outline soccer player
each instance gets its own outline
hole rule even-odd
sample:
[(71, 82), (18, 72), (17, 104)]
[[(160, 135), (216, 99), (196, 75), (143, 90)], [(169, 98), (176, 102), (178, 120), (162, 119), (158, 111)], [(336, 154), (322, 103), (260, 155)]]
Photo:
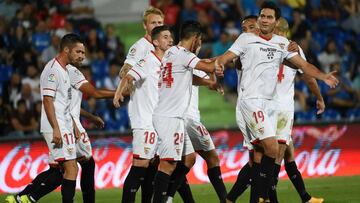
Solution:
[[(82, 60), (78, 60), (66, 66), (70, 77), (71, 89), (71, 93), (72, 97), (70, 107), (71, 114), (74, 124), (74, 130), (77, 135), (76, 150), (76, 157), (82, 168), (80, 183), (83, 196), (83, 202), (90, 203), (95, 202), (95, 186), (94, 181), (95, 163), (92, 154), (92, 150), (90, 140), (80, 121), (80, 115), (88, 118), (100, 127), (104, 127), (104, 123), (100, 117), (91, 114), (81, 108), (81, 102), (83, 93), (98, 99), (105, 98), (112, 98), (114, 95), (114, 91), (102, 89), (97, 89), (88, 82), (83, 75), (75, 66), (80, 67)], [(50, 154), (49, 161), (50, 169), (39, 174), (23, 191), (16, 195), (17, 200), (20, 195), (20, 200), (23, 202), (27, 202), (36, 201), (58, 187), (61, 183), (62, 178), (60, 169), (58, 164)]]
[(40, 77), (40, 87), (42, 99), (41, 128), (40, 130), (46, 140), (51, 156), (60, 164), (64, 171), (63, 175), (61, 191), (63, 203), (72, 202), (75, 192), (76, 178), (78, 170), (76, 159), (76, 153), (75, 138), (73, 132), (73, 124), (70, 111), (71, 95), (71, 87), (70, 78), (66, 66), (77, 61), (82, 61), (85, 56), (85, 47), (81, 38), (75, 34), (67, 34), (61, 39), (60, 46), (60, 53), (53, 59), (47, 63)]
[[(154, 111), (153, 119), (153, 123), (158, 136), (158, 152), (160, 159), (158, 171), (155, 177), (154, 193), (153, 202), (159, 203), (165, 201), (165, 197), (171, 175), (176, 167), (177, 162), (183, 160), (185, 166), (189, 168), (194, 164), (195, 160), (194, 150), (188, 135), (185, 131), (184, 118), (185, 112), (189, 105), (191, 95), (193, 75), (191, 70), (198, 69), (210, 73), (215, 72), (214, 63), (208, 63), (199, 59), (194, 53), (201, 43), (201, 28), (199, 22), (189, 21), (182, 24), (180, 31), (180, 40), (179, 45), (172, 47), (166, 51), (162, 61), (160, 82), (159, 99), (158, 104)], [(216, 72), (221, 76), (222, 72), (219, 67)]]
[[(279, 145), (279, 150), (276, 159), (275, 171), (274, 172), (275, 182), (273, 188), (276, 186), (281, 165), (281, 163), (284, 158), (285, 151), (289, 152), (285, 161), (285, 168), (288, 175), (300, 196), (303, 202), (314, 203), (319, 203), (323, 202), (323, 198), (319, 198), (311, 197), (306, 190), (301, 174), (298, 169), (294, 160), (294, 147), (292, 142), (291, 135), (294, 113), (294, 83), (297, 70), (288, 66), (293, 66), (288, 62), (285, 66), (283, 63), (280, 67), (278, 74), (278, 83), (276, 87), (274, 102), (275, 100), (276, 127), (277, 125), (276, 135)], [(324, 101), (317, 84), (316, 80), (304, 74), (303, 78), (311, 91), (317, 97), (316, 106), (318, 110), (317, 114), (324, 112), (325, 106)], [(286, 38), (289, 30), (289, 25), (285, 18), (280, 17), (275, 28), (275, 33)], [(276, 191), (269, 193), (275, 196), (269, 199), (273, 202), (277, 201), (276, 195)], [(306, 59), (301, 47), (299, 47), (299, 52), (302, 58)]]
[(259, 36), (252, 33), (245, 33), (241, 34), (229, 50), (217, 58), (216, 65), (222, 66), (228, 62), (239, 56), (242, 64), (242, 74), (240, 87), (242, 91), (239, 107), (249, 130), (250, 141), (254, 144), (260, 143), (264, 150), (260, 166), (262, 170), (254, 181), (256, 187), (259, 195), (259, 203), (268, 199), (268, 188), (270, 188), (270, 182), (273, 177), (273, 173), (275, 165), (275, 160), (278, 150), (278, 145), (275, 136), (275, 130), (273, 125), (271, 108), (275, 90), (277, 70), (284, 59), (287, 59), (297, 67), (302, 69), (306, 73), (323, 81), (331, 87), (335, 87), (339, 81), (333, 75), (334, 73), (325, 74), (312, 65), (308, 63), (295, 53), (291, 53), (286, 50), (290, 42), (285, 38), (273, 34), (274, 28), (280, 15), (280, 11), (273, 2), (264, 2), (261, 7), (258, 22), (260, 28), (260, 32)]
[(133, 135), (133, 159), (131, 168), (125, 180), (123, 190), (122, 202), (125, 203), (135, 202), (136, 193), (146, 172), (151, 160), (155, 155), (158, 138), (153, 126), (152, 117), (154, 109), (158, 101), (159, 81), (161, 61), (166, 50), (170, 48), (173, 44), (173, 40), (172, 35), (168, 26), (163, 25), (154, 28), (151, 33), (152, 43), (155, 47), (155, 51), (152, 51), (132, 67), (127, 74), (122, 80), (116, 93), (113, 100), (114, 106), (118, 108), (120, 105), (119, 101), (123, 101), (125, 92), (129, 84), (134, 82), (135, 89), (130, 98), (129, 107), (129, 114)]
[[(151, 7), (144, 11), (143, 16), (143, 26), (145, 30), (145, 36), (140, 39), (131, 46), (125, 61), (119, 73), (120, 79), (124, 78), (130, 69), (138, 62), (142, 59), (149, 53), (155, 49), (152, 43), (151, 36), (151, 32), (153, 28), (163, 25), (164, 21), (164, 15), (161, 10)], [(145, 203), (151, 202), (153, 191), (153, 182), (154, 176), (157, 170), (157, 165), (152, 161), (148, 168), (144, 179), (141, 184), (142, 192), (142, 202)], [(129, 92), (134, 89), (132, 84), (129, 84), (127, 90)], [(119, 85), (116, 91), (119, 91)]]

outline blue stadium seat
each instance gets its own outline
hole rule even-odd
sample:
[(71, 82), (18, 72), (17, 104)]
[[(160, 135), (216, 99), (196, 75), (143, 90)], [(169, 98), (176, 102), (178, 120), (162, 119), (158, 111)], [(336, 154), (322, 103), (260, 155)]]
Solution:
[(337, 121), (341, 120), (341, 114), (337, 111), (333, 109), (327, 109), (322, 115), (322, 119), (325, 121)]
[(355, 120), (356, 119), (360, 119), (360, 108), (355, 108), (357, 109), (349, 109), (346, 113), (346, 117), (351, 121)]
[(315, 121), (317, 120), (316, 111), (317, 110), (310, 110), (305, 112), (303, 111), (299, 111), (295, 112), (295, 116), (294, 114), (295, 120), (297, 122), (302, 122), (311, 121)]

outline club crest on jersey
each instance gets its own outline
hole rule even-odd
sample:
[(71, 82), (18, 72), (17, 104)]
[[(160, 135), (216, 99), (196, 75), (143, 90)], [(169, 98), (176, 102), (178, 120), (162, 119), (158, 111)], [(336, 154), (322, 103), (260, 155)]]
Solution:
[(136, 48), (132, 48), (129, 53), (129, 55), (134, 56), (136, 52)]
[(180, 149), (176, 149), (177, 156), (178, 155), (180, 155)]
[(74, 72), (78, 75), (80, 76), (81, 75), (80, 71), (76, 69)]
[(147, 154), (149, 153), (150, 148), (146, 147), (144, 147), (144, 153)]
[(54, 74), (50, 74), (48, 77), (48, 81), (51, 82), (55, 82), (55, 78), (56, 79)]
[(285, 48), (285, 44), (283, 43), (279, 43), (280, 48), (283, 49)]
[(264, 134), (264, 127), (259, 128), (258, 130), (260, 134)]

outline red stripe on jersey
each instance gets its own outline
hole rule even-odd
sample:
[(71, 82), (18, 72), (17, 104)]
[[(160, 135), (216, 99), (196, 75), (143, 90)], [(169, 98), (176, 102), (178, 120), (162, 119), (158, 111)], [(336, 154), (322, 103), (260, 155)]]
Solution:
[(192, 58), (189, 62), (187, 66), (189, 66), (191, 63), (196, 57), (196, 56)]
[(281, 82), (284, 77), (284, 66), (285, 65), (281, 64), (279, 70), (277, 77), (278, 77), (278, 82), (281, 83)]
[(86, 80), (87, 79), (84, 79), (80, 81), (75, 84), (76, 85)]
[(54, 91), (57, 91), (51, 88), (43, 88), (43, 90), (48, 90), (56, 92)]
[(133, 154), (133, 158), (140, 158), (140, 155), (138, 154)]
[(171, 161), (175, 161), (175, 159), (173, 158), (162, 158), (159, 160)]
[(141, 80), (141, 77), (139, 73), (133, 69), (129, 69), (135, 72), (140, 78)]
[(286, 140), (281, 140), (283, 139), (277, 141), (279, 142), (277, 143), (282, 144), (286, 144)]
[(150, 52), (154, 54), (154, 55), (159, 61), (161, 64), (161, 59), (156, 55), (154, 51), (152, 51)]
[(59, 159), (55, 159), (55, 161), (60, 162), (65, 161), (65, 158), (57, 158)]
[(144, 39), (149, 42), (149, 43), (153, 45), (153, 44), (149, 39), (144, 36)]
[(268, 41), (272, 39), (272, 36), (268, 38), (260, 34), (259, 37), (260, 37), (265, 40)]
[(260, 140), (258, 139), (255, 140), (250, 143), (254, 145), (261, 143), (260, 142)]
[(59, 64), (60, 66), (66, 70), (67, 70), (65, 65), (64, 67), (59, 61), (57, 57), (55, 59)]

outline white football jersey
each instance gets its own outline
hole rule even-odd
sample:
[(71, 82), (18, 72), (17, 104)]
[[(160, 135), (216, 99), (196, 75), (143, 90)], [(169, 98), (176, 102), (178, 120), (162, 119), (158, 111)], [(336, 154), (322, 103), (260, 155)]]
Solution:
[(71, 90), (72, 96), (70, 109), (71, 111), (71, 115), (73, 118), (75, 122), (77, 127), (80, 131), (81, 132), (85, 132), (85, 130), (82, 125), (80, 121), (80, 114), (82, 98), (83, 93), (78, 89), (83, 85), (83, 84), (88, 82), (85, 78), (85, 76), (75, 67), (71, 65), (67, 65), (67, 68), (69, 72), (70, 82), (72, 87)]
[[(199, 102), (199, 86), (193, 85), (192, 86), (192, 90), (190, 102), (190, 106), (189, 104), (187, 111), (186, 109), (185, 117), (190, 118), (196, 121), (199, 121), (200, 123), (200, 119)], [(209, 77), (206, 73), (200, 70), (194, 69), (193, 71), (193, 75), (195, 75), (199, 77), (208, 79)]]
[[(54, 58), (47, 63), (41, 74), (40, 78), (40, 82), (41, 100), (45, 96), (49, 96), (53, 97), (56, 118), (60, 129), (66, 129), (66, 131), (72, 131), (72, 124), (70, 112), (71, 96), (71, 87), (69, 75), (68, 70), (64, 67), (62, 67), (58, 61)], [(43, 104), (42, 103), (41, 120), (40, 129), (41, 133), (52, 133), (53, 130), (48, 120)]]
[(126, 59), (124, 63), (126, 63), (132, 66), (133, 66), (139, 61), (144, 58), (148, 54), (155, 49), (154, 48), (153, 43), (149, 41), (144, 37), (143, 37), (140, 39), (131, 46), (127, 55)]
[[(277, 82), (274, 100), (275, 100), (276, 104), (278, 110), (287, 111), (294, 111), (294, 94), (295, 92), (294, 87), (295, 77), (297, 72), (303, 73), (301, 69), (294, 69), (282, 64), (281, 65), (278, 74), (277, 78)], [(300, 56), (304, 59), (306, 60), (306, 58), (304, 54), (302, 49), (299, 47)]]
[(242, 33), (230, 48), (229, 50), (238, 56), (239, 56), (242, 64), (242, 74), (240, 86), (242, 93), (242, 99), (258, 98), (261, 99), (271, 99), (274, 97), (277, 80), (277, 75), (279, 68), (279, 66), (285, 58), (289, 59), (297, 54), (288, 52), (287, 48), (290, 42), (285, 38), (274, 34), (270, 40), (264, 39), (252, 33)]
[(155, 107), (158, 101), (158, 94), (159, 88), (158, 83), (160, 74), (161, 62), (160, 57), (159, 59), (152, 50), (146, 57), (138, 62), (130, 69), (128, 73), (135, 79), (135, 84), (134, 82), (135, 89), (134, 93), (131, 95), (129, 105), (129, 116), (131, 123), (132, 129), (138, 128), (139, 129), (146, 129), (153, 128), (152, 117)]
[(158, 104), (154, 111), (154, 115), (162, 116), (167, 117), (174, 117), (183, 118), (185, 112), (190, 103), (190, 100), (192, 88), (192, 78), (193, 70), (200, 59), (193, 53), (180, 46), (173, 46), (165, 52), (164, 56), (162, 60), (161, 73), (159, 84), (160, 87), (159, 92), (159, 99)]

